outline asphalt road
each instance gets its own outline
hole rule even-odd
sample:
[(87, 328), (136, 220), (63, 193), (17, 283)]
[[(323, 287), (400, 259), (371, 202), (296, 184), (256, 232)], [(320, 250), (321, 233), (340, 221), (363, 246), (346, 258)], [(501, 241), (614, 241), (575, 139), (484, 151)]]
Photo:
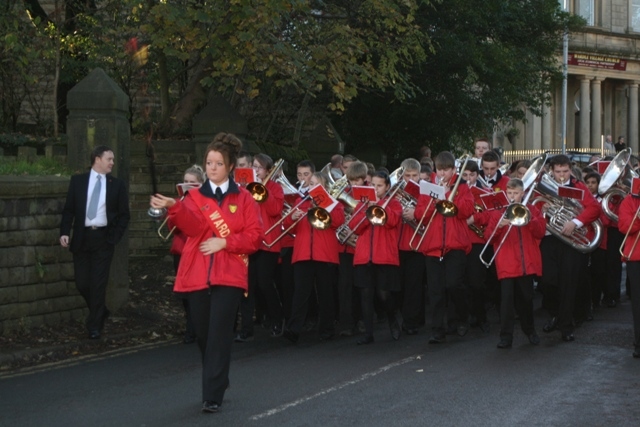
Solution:
[[(393, 341), (385, 325), (378, 325), (375, 345), (355, 346), (355, 338), (342, 338), (320, 344), (312, 333), (303, 336), (295, 347), (282, 339), (269, 338), (263, 330), (253, 343), (235, 344), (231, 373), (231, 387), (218, 414), (200, 414), (200, 367), (198, 350), (195, 346), (172, 343), (123, 351), (79, 361), (72, 361), (6, 374), (0, 377), (0, 426), (7, 426), (412, 426), (636, 426), (640, 424), (640, 360), (632, 359), (632, 335), (630, 303), (625, 299), (616, 309), (599, 309), (594, 320), (577, 329), (575, 343), (562, 343), (558, 333), (546, 334), (540, 332), (542, 342), (538, 347), (531, 346), (524, 335), (517, 330), (512, 350), (496, 350), (499, 326), (494, 322), (489, 336), (473, 329), (465, 338), (452, 337), (445, 345), (427, 345), (427, 332)], [(536, 327), (541, 331), (545, 316), (538, 310), (536, 314)]]

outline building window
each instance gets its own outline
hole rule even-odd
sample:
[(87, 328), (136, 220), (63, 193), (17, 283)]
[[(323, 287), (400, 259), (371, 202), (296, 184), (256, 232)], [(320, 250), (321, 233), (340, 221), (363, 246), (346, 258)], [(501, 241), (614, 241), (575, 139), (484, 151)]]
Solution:
[(574, 13), (582, 17), (587, 21), (587, 25), (591, 26), (595, 25), (595, 13), (594, 0), (575, 0), (575, 6)]
[(632, 31), (640, 32), (640, 0), (631, 0), (630, 26)]

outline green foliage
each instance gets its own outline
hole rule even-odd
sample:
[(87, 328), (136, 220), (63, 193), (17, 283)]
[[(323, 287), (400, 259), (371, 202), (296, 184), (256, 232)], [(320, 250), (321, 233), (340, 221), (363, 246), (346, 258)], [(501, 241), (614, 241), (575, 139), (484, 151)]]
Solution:
[(54, 158), (47, 158), (39, 155), (36, 161), (30, 162), (26, 160), (4, 157), (0, 157), (0, 175), (47, 175), (68, 176), (72, 175), (72, 171), (58, 160)]

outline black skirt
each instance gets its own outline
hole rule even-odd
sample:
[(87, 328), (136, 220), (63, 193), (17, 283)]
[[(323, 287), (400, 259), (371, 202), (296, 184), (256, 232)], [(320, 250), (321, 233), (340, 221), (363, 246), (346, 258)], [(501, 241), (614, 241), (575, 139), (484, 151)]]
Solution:
[(383, 291), (400, 291), (401, 289), (399, 266), (382, 264), (374, 264), (370, 263), (368, 264), (358, 265), (354, 266), (354, 282), (356, 287), (363, 288), (374, 288)]

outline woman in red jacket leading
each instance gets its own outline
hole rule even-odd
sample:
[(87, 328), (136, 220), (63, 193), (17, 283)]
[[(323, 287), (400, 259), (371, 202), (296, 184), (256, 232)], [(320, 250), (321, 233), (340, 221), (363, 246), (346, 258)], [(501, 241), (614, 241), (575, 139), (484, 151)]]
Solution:
[(634, 329), (634, 347), (633, 358), (640, 358), (640, 245), (638, 241), (640, 233), (640, 197), (629, 193), (621, 203), (618, 213), (619, 218), (618, 227), (620, 232), (627, 237), (621, 252), (623, 255), (622, 259), (626, 262), (627, 272), (630, 284), (630, 293), (632, 310)]
[[(510, 226), (509, 220), (503, 218), (504, 209), (489, 212), (490, 218), (485, 235), (490, 236), (496, 231), (491, 242), (496, 252), (495, 259), (498, 278), (501, 282), (501, 301), (500, 316), (501, 322), (500, 341), (496, 347), (503, 349), (511, 348), (512, 344), (515, 318), (514, 305), (520, 319), (521, 328), (532, 345), (538, 345), (540, 341), (534, 326), (533, 305), (534, 289), (533, 285), (534, 277), (542, 275), (542, 261), (539, 245), (546, 232), (546, 222), (538, 208), (532, 205), (527, 205), (531, 215), (528, 224), (521, 226)], [(524, 193), (523, 183), (520, 179), (514, 178), (509, 181), (506, 188), (507, 198), (516, 203), (521, 203)], [(504, 237), (502, 247), (498, 248)]]
[(258, 249), (261, 241), (262, 230), (258, 207), (249, 192), (237, 185), (230, 176), (243, 143), (232, 134), (219, 133), (207, 148), (205, 155), (205, 170), (208, 180), (196, 191), (190, 191), (181, 202), (158, 194), (151, 197), (151, 207), (168, 209), (169, 218), (188, 236), (183, 252), (173, 291), (186, 293), (188, 298), (203, 365), (202, 385), (203, 389), (203, 412), (217, 412), (229, 383), (228, 379), (234, 323), (237, 309), (243, 293), (247, 291), (248, 257)]
[[(319, 326), (319, 335), (321, 340), (328, 340), (334, 336), (335, 302), (333, 288), (338, 279), (339, 252), (340, 248), (336, 234), (336, 229), (344, 223), (344, 209), (341, 203), (337, 204), (330, 213), (331, 219), (330, 227), (323, 230), (314, 228), (305, 217), (308, 210), (314, 206), (309, 199), (284, 220), (284, 226), (286, 230), (298, 221), (291, 231), (295, 236), (292, 259), (294, 278), (294, 288), (291, 317), (287, 322), (284, 337), (293, 343), (297, 342), (307, 314), (309, 301), (314, 285), (318, 296)], [(328, 179), (324, 173), (317, 172), (312, 175), (310, 182), (310, 188), (320, 184), (327, 188)], [(299, 198), (296, 203), (300, 202)]]
[[(386, 223), (381, 226), (374, 226), (365, 218), (365, 209), (362, 209), (362, 202), (355, 208), (358, 214), (353, 216), (349, 223), (349, 228), (359, 236), (356, 245), (354, 260), (354, 282), (356, 287), (360, 288), (364, 323), (365, 327), (365, 336), (356, 342), (360, 345), (374, 343), (373, 330), (374, 298), (376, 292), (385, 309), (393, 339), (398, 340), (400, 336), (400, 329), (396, 316), (397, 307), (394, 298), (394, 293), (400, 291), (399, 251), (398, 246), (399, 229), (402, 219), (402, 206), (395, 198), (390, 200), (385, 209), (387, 217)], [(388, 173), (381, 171), (376, 171), (372, 178), (372, 184), (379, 199), (377, 203), (373, 201), (367, 203), (372, 206), (384, 204), (387, 199), (390, 186), (390, 179)]]

